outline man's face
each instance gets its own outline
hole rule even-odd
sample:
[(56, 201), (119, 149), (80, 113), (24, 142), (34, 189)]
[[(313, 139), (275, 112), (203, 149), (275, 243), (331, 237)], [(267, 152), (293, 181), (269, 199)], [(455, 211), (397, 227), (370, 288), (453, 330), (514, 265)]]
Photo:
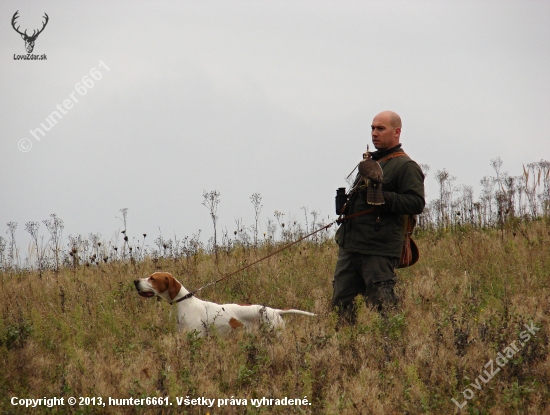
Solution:
[(389, 149), (399, 144), (399, 140), (401, 128), (392, 126), (390, 117), (385, 114), (379, 114), (374, 119), (371, 126), (372, 130), (371, 135), (373, 144), (377, 150), (381, 151)]

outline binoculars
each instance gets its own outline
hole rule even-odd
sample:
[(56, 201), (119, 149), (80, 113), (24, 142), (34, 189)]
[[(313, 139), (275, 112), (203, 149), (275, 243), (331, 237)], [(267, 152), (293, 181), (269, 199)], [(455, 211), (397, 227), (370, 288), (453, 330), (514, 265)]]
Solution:
[(335, 204), (336, 212), (337, 216), (338, 215), (344, 214), (344, 212), (348, 198), (345, 187), (341, 187), (336, 190)]

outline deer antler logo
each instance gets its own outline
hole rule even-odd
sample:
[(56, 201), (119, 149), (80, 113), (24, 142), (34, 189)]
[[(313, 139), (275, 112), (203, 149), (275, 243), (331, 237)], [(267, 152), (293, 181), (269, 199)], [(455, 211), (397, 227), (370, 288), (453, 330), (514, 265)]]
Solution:
[(19, 26), (15, 27), (16, 21), (18, 17), (18, 11), (16, 11), (12, 19), (12, 26), (17, 33), (19, 33), (25, 42), (25, 46), (27, 53), (32, 53), (36, 39), (40, 33), (44, 30), (49, 20), (48, 14), (44, 13), (45, 22), (43, 22), (43, 27), (39, 30), (34, 30), (32, 35), (30, 36), (27, 35), (27, 30), (24, 32), (19, 31)]

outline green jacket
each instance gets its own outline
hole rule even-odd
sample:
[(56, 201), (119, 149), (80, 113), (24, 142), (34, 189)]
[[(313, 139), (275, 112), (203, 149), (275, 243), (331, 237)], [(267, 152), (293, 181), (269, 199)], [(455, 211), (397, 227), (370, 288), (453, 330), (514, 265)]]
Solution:
[[(425, 205), (424, 192), (424, 176), (418, 164), (406, 156), (402, 156), (380, 162), (383, 172), (383, 188), (385, 204), (377, 207), (375, 212), (356, 217), (343, 222), (336, 233), (336, 240), (341, 249), (348, 251), (371, 255), (393, 257), (400, 258), (405, 234), (405, 218), (408, 214), (412, 215), (421, 214)], [(366, 203), (366, 188), (362, 186), (350, 198), (345, 214), (349, 215), (376, 207)], [(391, 149), (381, 152), (373, 152), (373, 159), (378, 160), (390, 154), (403, 151), (399, 145)]]

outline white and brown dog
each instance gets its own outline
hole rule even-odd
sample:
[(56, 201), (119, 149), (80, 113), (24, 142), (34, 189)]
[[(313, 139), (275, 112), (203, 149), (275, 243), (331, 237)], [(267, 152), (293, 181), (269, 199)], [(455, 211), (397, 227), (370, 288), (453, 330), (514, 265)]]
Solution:
[[(249, 328), (259, 327), (262, 323), (273, 329), (284, 329), (285, 323), (281, 316), (285, 314), (299, 314), (309, 316), (316, 316), (312, 313), (293, 309), (284, 310), (271, 308), (260, 305), (218, 304), (201, 300), (193, 296), (191, 296), (177, 303), (178, 317), (178, 330), (191, 331), (195, 330), (202, 336), (206, 336), (213, 326), (218, 333), (226, 334), (240, 327)], [(140, 296), (151, 298), (157, 296), (171, 303), (189, 294), (188, 290), (168, 272), (155, 272), (149, 277), (135, 280), (134, 284)]]

